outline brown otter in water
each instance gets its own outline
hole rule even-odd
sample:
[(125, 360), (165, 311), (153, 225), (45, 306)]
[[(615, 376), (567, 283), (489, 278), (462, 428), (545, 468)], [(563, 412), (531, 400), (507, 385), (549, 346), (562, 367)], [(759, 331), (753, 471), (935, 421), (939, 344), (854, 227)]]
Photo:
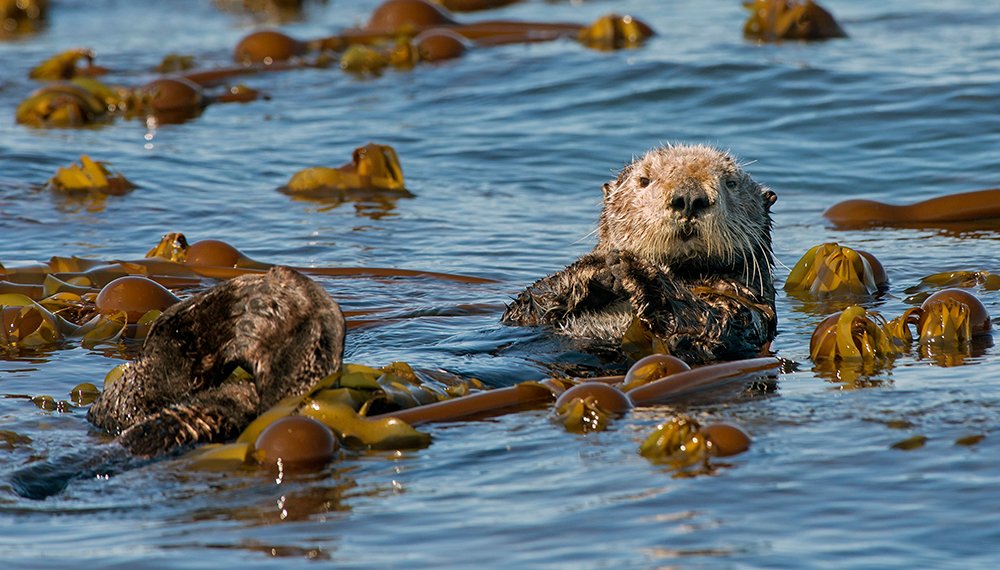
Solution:
[[(12, 474), (11, 483), (18, 495), (40, 500), (60, 492), (70, 481), (117, 472), (190, 444), (223, 441), (236, 437), (251, 421), (287, 396), (306, 393), (316, 381), (340, 369), (344, 345), (345, 321), (339, 306), (319, 285), (294, 270), (275, 266), (266, 273), (241, 276), (171, 306), (156, 320), (137, 360), (126, 365), (121, 376), (107, 387), (88, 410), (88, 420), (117, 436), (116, 441), (132, 454), (127, 454), (118, 445), (37, 462)], [(251, 376), (231, 374), (238, 366)]]
[(776, 335), (770, 209), (777, 195), (753, 180), (730, 155), (706, 146), (673, 145), (654, 149), (622, 169), (615, 181), (604, 185), (604, 206), (598, 228), (599, 241), (593, 251), (561, 271), (533, 283), (508, 306), (502, 321), (518, 325), (543, 325), (583, 342), (586, 348), (600, 351), (620, 349), (624, 333), (636, 317), (646, 330), (662, 340), (672, 354), (692, 364), (715, 360), (751, 357), (760, 353)]
[[(286, 396), (304, 393), (319, 379), (340, 369), (346, 324), (337, 303), (316, 283), (294, 270), (276, 266), (264, 274), (241, 276), (170, 307), (158, 318), (137, 360), (125, 366), (123, 376), (110, 385), (90, 407), (87, 418), (94, 424), (118, 436), (118, 442), (134, 453), (151, 457), (187, 444), (228, 440), (239, 434), (252, 420)], [(229, 378), (238, 365), (253, 377), (244, 381)]]

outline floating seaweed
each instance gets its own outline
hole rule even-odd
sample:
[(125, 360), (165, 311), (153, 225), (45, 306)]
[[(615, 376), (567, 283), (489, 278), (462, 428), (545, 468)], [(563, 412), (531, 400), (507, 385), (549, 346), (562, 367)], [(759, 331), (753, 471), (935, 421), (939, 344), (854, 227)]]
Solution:
[(559, 395), (554, 405), (554, 419), (570, 432), (583, 433), (594, 431), (604, 431), (612, 418), (619, 417), (630, 410), (633, 406), (631, 399), (620, 389), (611, 385), (596, 381), (591, 381), (575, 385)]
[[(71, 80), (79, 76), (89, 77), (106, 73), (105, 69), (94, 65), (94, 54), (90, 49), (76, 48), (55, 55), (47, 59), (38, 65), (29, 72), (29, 78), (41, 81)], [(86, 67), (81, 69), (77, 64), (82, 60), (86, 62)]]
[(370, 191), (374, 190), (395, 191), (407, 197), (409, 193), (405, 190), (402, 170), (397, 154), (391, 146), (370, 143), (355, 149), (352, 154), (352, 160), (337, 168), (321, 167), (310, 167), (296, 173), (280, 190), (293, 195), (306, 195), (316, 197), (343, 197), (352, 191)]
[(81, 155), (79, 165), (73, 164), (67, 167), (60, 167), (55, 174), (45, 185), (50, 189), (65, 192), (94, 192), (103, 194), (120, 196), (130, 192), (137, 187), (119, 172), (111, 170), (106, 162), (94, 161), (87, 155)]
[(814, 299), (827, 299), (865, 297), (877, 294), (888, 289), (888, 277), (881, 263), (871, 253), (832, 243), (825, 243), (810, 248), (800, 259), (792, 269), (784, 284), (784, 289), (789, 293), (807, 296)]
[(919, 283), (904, 290), (909, 296), (903, 301), (910, 304), (921, 304), (931, 295), (933, 290), (944, 288), (973, 288), (979, 286), (986, 291), (993, 291), (1000, 290), (1000, 275), (984, 271), (950, 271), (929, 275), (921, 279)]
[(0, 39), (13, 35), (33, 33), (39, 31), (46, 23), (49, 4), (48, 0), (0, 0)]
[[(411, 45), (403, 48), (420, 55), (424, 52), (441, 53), (436, 46), (421, 46), (421, 41), (408, 42), (430, 31), (447, 30), (479, 46), (548, 41), (564, 38), (573, 38), (588, 46), (600, 49), (613, 49), (638, 46), (655, 32), (647, 24), (631, 16), (607, 15), (588, 26), (571, 23), (530, 22), (506, 20), (483, 21), (465, 24), (457, 21), (444, 8), (423, 0), (388, 0), (374, 9), (365, 27), (343, 31), (336, 35), (308, 40), (301, 40), (270, 30), (251, 33), (240, 41), (234, 49), (234, 60), (249, 67), (261, 64), (268, 66), (284, 62), (296, 62), (311, 52), (346, 52), (341, 64), (348, 70), (373, 72), (390, 64), (390, 57), (396, 57), (401, 64), (408, 58), (399, 54), (389, 56), (393, 46)], [(448, 40), (447, 57), (455, 57), (465, 50)], [(391, 46), (388, 50), (372, 48), (361, 49), (353, 46), (374, 46), (379, 44)], [(420, 60), (443, 59), (438, 56)], [(353, 53), (346, 55), (353, 48)]]
[[(161, 124), (182, 122), (198, 116), (210, 103), (243, 102), (252, 101), (261, 96), (258, 92), (243, 86), (231, 87), (218, 94), (205, 93), (205, 85), (215, 83), (227, 76), (223, 72), (207, 75), (196, 71), (187, 76), (160, 77), (137, 87), (114, 86), (106, 85), (94, 77), (106, 71), (92, 64), (94, 56), (89, 50), (77, 49), (61, 53), (45, 61), (33, 70), (31, 77), (49, 82), (28, 96), (17, 108), (15, 118), (18, 123), (38, 128), (73, 128), (107, 123), (117, 116), (128, 118), (151, 118)], [(183, 66), (183, 59), (166, 59), (162, 65)], [(87, 60), (88, 66), (81, 69), (76, 64), (81, 60)]]
[(910, 350), (914, 342), (918, 343), (921, 355), (931, 357), (944, 367), (959, 364), (974, 351), (991, 342), (989, 334), (992, 327), (989, 315), (981, 301), (964, 289), (944, 289), (927, 298), (920, 307), (908, 309), (900, 316), (888, 321), (879, 314), (855, 305), (825, 318), (816, 328), (810, 341), (810, 356), (815, 363), (817, 372), (835, 375), (836, 379), (852, 385), (867, 385), (870, 377), (891, 365), (895, 357)]
[(823, 215), (836, 226), (845, 228), (889, 226), (914, 227), (937, 227), (947, 225), (957, 225), (966, 229), (981, 227), (995, 228), (1000, 217), (1000, 189), (989, 189), (977, 191), (960, 193), (941, 196), (905, 205), (896, 205), (862, 199), (852, 199), (840, 202), (827, 209)]
[(107, 122), (111, 119), (110, 110), (114, 105), (109, 106), (105, 98), (107, 88), (95, 80), (85, 81), (79, 78), (67, 82), (56, 82), (48, 84), (32, 93), (17, 106), (14, 117), (18, 123), (37, 128), (70, 128), (95, 125)]
[[(0, 309), (4, 314), (3, 328), (0, 332), (0, 346), (10, 350), (33, 349), (78, 339), (88, 346), (130, 339), (143, 339), (161, 311), (180, 299), (172, 290), (204, 289), (210, 280), (230, 278), (245, 274), (265, 272), (273, 266), (250, 258), (228, 243), (217, 240), (202, 240), (189, 245), (183, 233), (167, 233), (145, 258), (128, 260), (101, 260), (55, 256), (45, 263), (22, 266), (0, 267)], [(493, 282), (485, 278), (426, 271), (387, 268), (314, 267), (293, 269), (314, 275), (381, 278), (396, 277), (440, 279), (470, 284)], [(453, 390), (464, 390), (439, 382), (443, 375), (434, 378), (418, 370), (419, 388), (413, 395), (420, 401), (426, 401), (421, 393), (432, 388), (451, 395)], [(394, 379), (394, 387), (404, 386), (398, 374)]]
[(743, 32), (745, 37), (764, 42), (774, 42), (784, 40), (818, 40), (847, 37), (846, 33), (837, 22), (831, 13), (811, 0), (800, 2), (796, 0), (753, 0), (744, 2), (744, 7), (751, 12), (744, 26)]

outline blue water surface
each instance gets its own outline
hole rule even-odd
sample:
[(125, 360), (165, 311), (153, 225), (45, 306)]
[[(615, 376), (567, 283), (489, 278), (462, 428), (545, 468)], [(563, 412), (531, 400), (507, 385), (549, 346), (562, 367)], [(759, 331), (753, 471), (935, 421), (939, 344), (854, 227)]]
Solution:
[[(398, 360), (484, 379), (495, 386), (542, 377), (545, 369), (523, 351), (497, 351), (535, 334), (497, 325), (505, 303), (524, 285), (569, 263), (593, 246), (603, 183), (647, 148), (671, 142), (708, 143), (729, 150), (780, 197), (774, 209), (777, 282), (811, 245), (833, 240), (869, 251), (884, 263), (892, 288), (876, 305), (890, 317), (908, 308), (903, 290), (927, 274), (953, 270), (1000, 270), (1000, 233), (994, 228), (836, 230), (821, 213), (842, 198), (863, 197), (899, 203), (1000, 185), (1000, 12), (989, 1), (826, 1), (851, 37), (827, 42), (757, 45), (740, 34), (745, 12), (739, 1), (524, 1), (500, 10), (455, 17), (587, 22), (613, 10), (638, 15), (660, 33), (639, 49), (601, 52), (567, 41), (473, 49), (460, 60), (360, 79), (332, 67), (240, 77), (270, 98), (245, 104), (212, 105), (196, 120), (173, 126), (124, 119), (99, 128), (38, 130), (14, 124), (14, 108), (37, 85), (26, 76), (33, 65), (63, 49), (90, 47), (113, 81), (137, 86), (155, 76), (151, 69), (168, 53), (192, 54), (205, 66), (228, 65), (234, 44), (262, 23), (207, 1), (54, 1), (48, 26), (40, 33), (0, 44), (0, 262), (9, 267), (65, 254), (113, 260), (140, 257), (167, 232), (226, 240), (256, 260), (302, 266), (392, 267), (458, 273), (495, 279), (496, 284), (472, 285), (424, 279), (321, 278), (321, 283), (349, 311), (372, 311), (390, 321), (350, 331), (345, 360), (379, 366)], [(24, 397), (47, 394), (63, 400), (80, 381), (99, 383), (121, 354), (77, 345), (0, 359), (0, 428), (31, 437), (31, 444), (0, 448), (0, 558), (6, 567), (336, 567), (633, 568), (681, 567), (994, 568), (1000, 561), (1000, 437), (1000, 358), (996, 347), (945, 362), (913, 351), (858, 387), (813, 370), (808, 339), (826, 310), (779, 293), (777, 354), (798, 363), (797, 371), (779, 376), (777, 393), (749, 398), (731, 396), (636, 410), (606, 431), (582, 436), (564, 432), (543, 410), (428, 428), (434, 443), (425, 450), (351, 456), (317, 474), (278, 482), (268, 473), (187, 472), (174, 461), (158, 462), (105, 479), (77, 481), (61, 494), (41, 502), (20, 498), (7, 483), (11, 472), (40, 459), (87, 451), (101, 440), (78, 407), (63, 413), (42, 411)], [(296, 202), (276, 189), (301, 167), (347, 162), (353, 149), (371, 141), (396, 148), (412, 196), (388, 204)], [(742, 426), (754, 437), (751, 450), (721, 463), (714, 474), (684, 479), (638, 455), (636, 448), (653, 426), (680, 411)], [(130, 194), (88, 206), (41, 188), (54, 171), (85, 154), (113, 165), (140, 186)], [(313, 38), (363, 23), (377, 2), (308, 2), (302, 19), (273, 25), (298, 38)], [(1000, 315), (1000, 294), (974, 289), (992, 315)], [(906, 452), (891, 445), (921, 434), (926, 445)], [(957, 445), (956, 439), (985, 435), (976, 445)]]

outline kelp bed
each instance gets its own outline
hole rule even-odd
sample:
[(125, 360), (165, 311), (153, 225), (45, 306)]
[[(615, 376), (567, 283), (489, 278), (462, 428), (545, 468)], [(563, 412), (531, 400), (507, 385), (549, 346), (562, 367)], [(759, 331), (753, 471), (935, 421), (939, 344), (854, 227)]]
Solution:
[[(0, 216), (5, 286), (4, 357), (0, 363), (3, 557), (15, 566), (244, 565), (441, 566), (908, 566), (988, 565), (995, 531), (997, 371), (995, 346), (997, 245), (995, 221), (844, 223), (830, 207), (848, 197), (898, 204), (996, 187), (995, 72), (997, 14), (977, 4), (825, 2), (849, 37), (811, 44), (785, 37), (770, 45), (743, 37), (748, 14), (775, 25), (775, 35), (806, 29), (787, 5), (768, 13), (760, 3), (663, 6), (656, 2), (516, 2), (498, 11), (452, 14), (460, 21), (506, 20), (590, 25), (612, 10), (631, 13), (658, 33), (628, 50), (590, 49), (575, 36), (528, 44), (468, 43), (454, 59), (396, 67), (380, 53), (353, 51), (346, 73), (337, 55), (307, 51), (298, 69), (232, 75), (201, 88), (194, 115), (131, 113), (124, 102), (91, 126), (52, 129), (18, 125), (15, 110), (43, 84), (27, 76), (41, 61), (65, 52), (103, 84), (139, 89), (167, 75), (234, 66), (233, 48), (254, 31), (267, 28), (306, 42), (366, 23), (377, 2), (305, 2), (301, 11), (245, 11), (255, 3), (183, 1), (172, 7), (110, 1), (51, 3), (44, 23), (0, 45), (8, 66), (1, 83)], [(729, 384), (663, 404), (634, 406), (602, 417), (587, 396), (557, 412), (555, 391), (537, 383), (600, 374), (601, 362), (532, 330), (498, 326), (504, 303), (522, 287), (589, 250), (601, 185), (633, 154), (669, 140), (716, 143), (752, 163), (746, 168), (775, 191), (777, 284), (808, 276), (804, 291), (779, 291), (776, 354), (791, 363), (767, 382)], [(106, 449), (109, 438), (87, 426), (84, 410), (115, 366), (133, 357), (154, 313), (115, 303), (98, 308), (102, 288), (125, 275), (149, 277), (180, 299), (243, 271), (260, 271), (272, 263), (307, 269), (345, 308), (349, 325), (344, 386), (325, 385), (291, 407), (317, 417), (345, 414), (356, 429), (321, 468), (276, 475), (244, 440), (231, 444), (82, 479), (41, 503), (19, 497), (9, 482), (16, 471)], [(363, 443), (368, 429), (340, 405), (375, 416), (438, 400), (500, 391), (536, 400), (484, 419), (411, 424), (410, 445)], [(681, 456), (647, 459), (642, 450), (700, 446), (689, 436), (713, 424), (730, 424), (751, 437), (748, 451), (691, 462)], [(917, 310), (933, 292), (956, 287), (979, 298), (995, 326), (984, 334), (960, 307), (944, 310), (937, 322)], [(230, 244), (210, 263), (144, 256), (171, 231), (203, 245)], [(798, 268), (795, 261), (820, 243), (835, 259)], [(358, 151), (367, 148), (381, 163), (368, 170)], [(78, 164), (62, 189), (48, 180)], [(78, 187), (125, 179), (95, 194)]]

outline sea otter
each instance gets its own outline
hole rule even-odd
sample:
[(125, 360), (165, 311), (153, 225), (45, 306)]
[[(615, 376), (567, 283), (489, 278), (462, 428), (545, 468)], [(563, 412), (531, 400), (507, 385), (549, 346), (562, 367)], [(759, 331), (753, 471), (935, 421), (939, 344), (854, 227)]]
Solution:
[(502, 319), (507, 324), (546, 326), (581, 343), (586, 350), (620, 353), (623, 335), (636, 320), (674, 355), (692, 364), (752, 357), (764, 351), (776, 334), (770, 207), (777, 201), (775, 193), (754, 181), (730, 154), (704, 145), (671, 145), (655, 148), (623, 168), (615, 181), (605, 184), (603, 206), (598, 227), (598, 242), (593, 251), (559, 272), (540, 279), (519, 294), (507, 308)]
[[(62, 491), (70, 481), (123, 471), (196, 443), (219, 442), (234, 439), (250, 422), (287, 396), (304, 394), (319, 380), (340, 369), (344, 347), (345, 321), (338, 304), (316, 283), (291, 268), (274, 267), (265, 273), (240, 276), (169, 307), (155, 322), (136, 360), (125, 365), (121, 376), (109, 384), (88, 410), (87, 419), (113, 435), (117, 444), (33, 463), (11, 475), (11, 486), (20, 496), (40, 500)], [(232, 374), (238, 366), (248, 374)]]
[[(122, 445), (137, 455), (154, 456), (188, 444), (228, 440), (237, 436), (252, 420), (286, 396), (304, 393), (318, 380), (340, 369), (344, 345), (345, 321), (339, 306), (318, 284), (292, 269), (274, 266), (267, 273), (240, 276), (170, 307), (156, 320), (137, 360), (124, 366), (123, 375), (106, 388), (89, 409), (87, 417), (95, 425), (115, 435)], [(249, 379), (231, 376), (237, 366), (249, 373)]]

